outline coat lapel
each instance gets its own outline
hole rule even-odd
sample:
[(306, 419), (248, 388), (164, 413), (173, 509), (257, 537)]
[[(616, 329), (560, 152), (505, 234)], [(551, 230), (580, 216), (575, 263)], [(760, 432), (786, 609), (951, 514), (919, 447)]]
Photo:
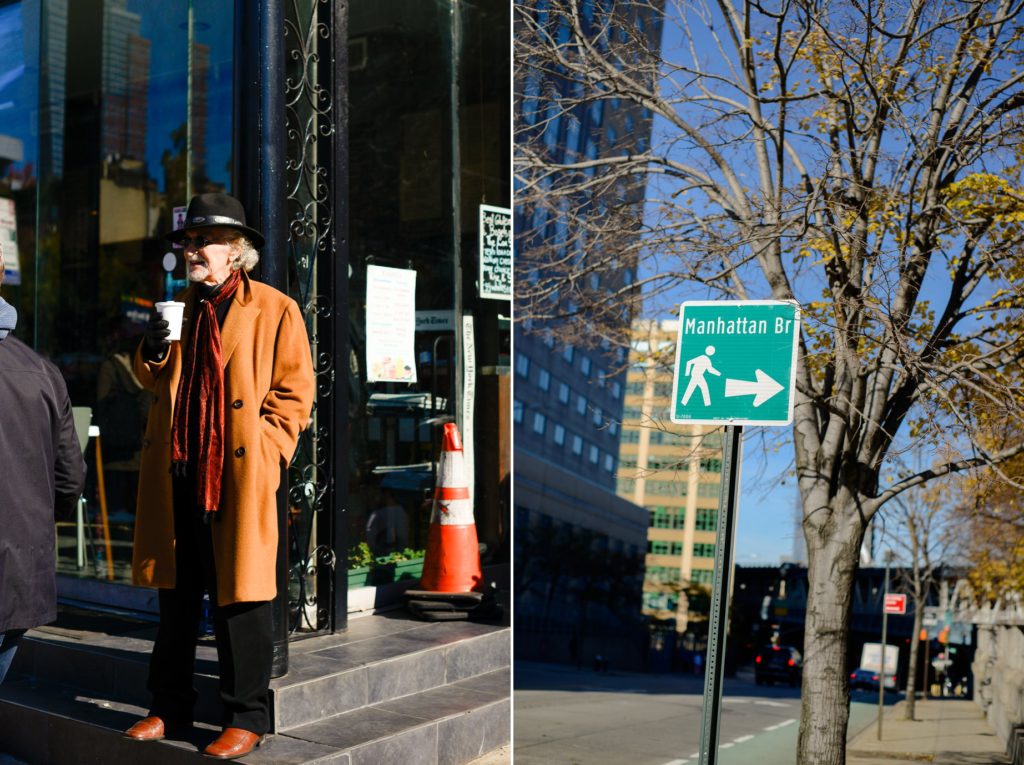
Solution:
[(252, 302), (252, 295), (248, 276), (242, 273), (242, 281), (239, 285), (233, 298), (233, 303), (225, 318), (221, 331), (222, 353), (222, 361), (225, 369), (241, 338), (255, 326), (255, 320), (262, 311)]

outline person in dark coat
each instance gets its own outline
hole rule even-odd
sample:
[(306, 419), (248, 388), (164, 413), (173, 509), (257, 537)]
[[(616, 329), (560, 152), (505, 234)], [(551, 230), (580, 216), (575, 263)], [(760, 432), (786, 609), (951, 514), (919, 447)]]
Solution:
[[(55, 539), (55, 513), (71, 513), (85, 485), (85, 464), (75, 428), (66, 383), (57, 368), (12, 335), (17, 319), (16, 310), (0, 297), (0, 458), (5, 478), (0, 481), (0, 608), (0, 683), (7, 673), (19, 641), (26, 630), (56, 620)], [(0, 248), (0, 285), (3, 280), (3, 254)]]

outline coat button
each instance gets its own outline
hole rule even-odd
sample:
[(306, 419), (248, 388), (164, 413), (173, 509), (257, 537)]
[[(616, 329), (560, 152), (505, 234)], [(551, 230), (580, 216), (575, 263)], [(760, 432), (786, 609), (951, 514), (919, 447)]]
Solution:
[(242, 400), (238, 399), (236, 399), (236, 400), (232, 402), (232, 406), (234, 409), (238, 409), (242, 408), (243, 404)]
[(240, 457), (244, 456), (245, 452), (245, 447), (237, 447), (234, 453), (236, 457)]

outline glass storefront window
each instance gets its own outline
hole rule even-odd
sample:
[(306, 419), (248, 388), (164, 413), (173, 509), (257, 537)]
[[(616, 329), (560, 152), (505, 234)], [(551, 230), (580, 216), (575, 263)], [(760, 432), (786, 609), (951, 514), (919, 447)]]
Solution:
[(349, 496), (349, 564), (354, 567), (385, 556), (420, 558), (426, 542), (442, 425), (455, 419), (458, 365), (456, 344), (457, 296), (477, 324), (479, 364), (501, 364), (497, 303), (476, 300), (475, 267), (479, 204), (509, 206), (508, 131), (508, 5), (505, 1), (460, 4), (461, 16), (453, 27), (452, 8), (448, 2), (354, 0), (349, 7), (350, 225), (350, 314), (354, 364), (366, 361), (366, 277), (369, 264), (416, 272), (416, 383), (370, 383), (361, 365), (352, 375)]
[[(54, 361), (65, 377), (87, 433), (88, 485), (80, 514), (58, 520), (58, 572), (71, 576), (129, 582), (140, 432), (150, 403), (131, 375), (129, 360), (154, 303), (183, 287), (180, 255), (161, 239), (192, 195), (207, 191), (233, 191), (234, 3), (230, 0), (25, 0), (0, 2), (0, 233), (9, 265), (3, 295), (20, 312), (16, 335)], [(317, 428), (348, 453), (346, 474), (333, 477), (346, 485), (346, 549), (336, 551), (341, 566), (358, 567), (370, 557), (421, 557), (426, 540), (442, 424), (477, 409), (481, 414), (462, 440), (475, 443), (476, 518), (485, 557), (508, 560), (508, 438), (511, 414), (508, 301), (480, 298), (477, 288), (478, 208), (511, 206), (508, 0), (426, 3), (415, 0), (354, 0), (348, 7), (348, 238), (324, 250), (345, 263), (348, 279), (349, 359), (332, 361), (349, 375), (349, 433), (328, 433), (329, 424), (317, 421)], [(367, 382), (366, 289), (368, 265), (416, 271), (415, 309), (423, 324), (415, 334), (415, 384)], [(317, 284), (306, 242), (289, 241), (299, 277), (310, 277), (299, 300), (306, 312), (331, 286)], [(465, 353), (456, 330), (471, 321), (476, 367), (471, 386), (461, 376)], [(307, 517), (293, 540), (292, 558), (303, 561), (319, 543)], [(166, 273), (162, 262), (170, 251), (177, 267)], [(303, 0), (303, 14), (316, 13), (319, 4)]]
[(180, 265), (168, 276), (161, 262), (170, 248), (160, 237), (172, 227), (173, 208), (186, 205), (190, 194), (216, 190), (230, 191), (233, 5), (229, 0), (199, 0), (153, 3), (136, 0), (26, 0), (0, 6), (0, 70), (0, 154), (4, 154), (0, 192), (0, 215), (9, 210), (14, 224), (0, 234), (9, 253), (16, 247), (16, 274), (7, 278), (3, 294), (19, 311), (17, 335), (56, 363), (66, 379), (83, 428), (91, 421), (92, 431), (85, 450), (89, 472), (84, 507), (76, 517), (57, 519), (59, 573), (129, 582), (139, 450), (149, 401), (130, 370), (130, 359), (154, 302), (180, 287), (167, 279), (184, 276)]

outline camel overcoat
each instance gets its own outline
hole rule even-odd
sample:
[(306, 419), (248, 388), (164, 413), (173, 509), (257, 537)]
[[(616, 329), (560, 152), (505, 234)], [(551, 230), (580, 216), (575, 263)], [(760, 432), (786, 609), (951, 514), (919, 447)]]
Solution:
[[(292, 299), (268, 285), (253, 282), (243, 275), (221, 329), (225, 389), (224, 460), (220, 506), (211, 524), (219, 604), (273, 600), (276, 593), (276, 564), (278, 537), (276, 498), (282, 465), (291, 461), (300, 431), (308, 425), (314, 397), (314, 381), (309, 340), (299, 308)], [(162, 362), (146, 362), (139, 348), (133, 364), (138, 379), (154, 396), (142, 448), (133, 556), (133, 582), (144, 587), (173, 588), (176, 582), (174, 517), (170, 465), (171, 422), (184, 353), (188, 352), (196, 298), (192, 286), (176, 299), (186, 302), (183, 341), (172, 343)]]

